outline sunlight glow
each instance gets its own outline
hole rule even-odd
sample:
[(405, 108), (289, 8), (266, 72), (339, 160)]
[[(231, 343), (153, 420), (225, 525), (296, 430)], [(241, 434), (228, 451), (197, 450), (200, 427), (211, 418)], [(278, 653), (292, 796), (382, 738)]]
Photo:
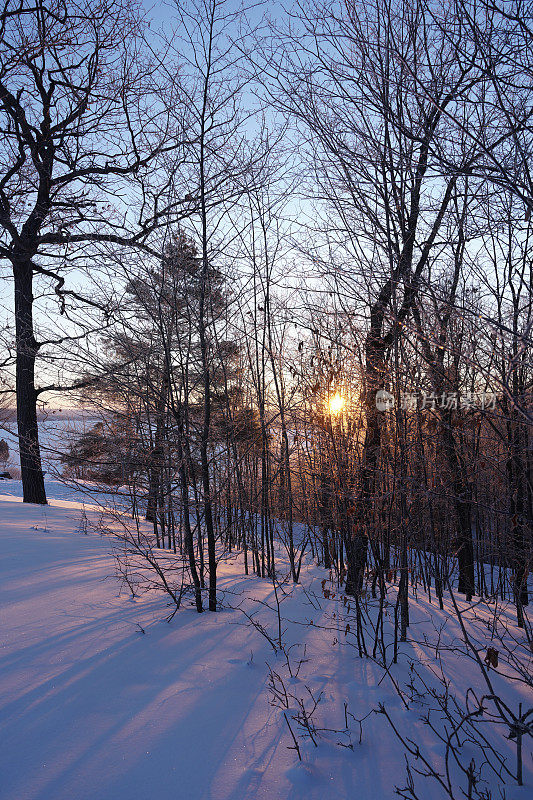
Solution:
[(346, 398), (339, 392), (337, 392), (329, 398), (328, 403), (328, 410), (331, 415), (336, 415), (342, 412), (345, 407), (346, 403)]

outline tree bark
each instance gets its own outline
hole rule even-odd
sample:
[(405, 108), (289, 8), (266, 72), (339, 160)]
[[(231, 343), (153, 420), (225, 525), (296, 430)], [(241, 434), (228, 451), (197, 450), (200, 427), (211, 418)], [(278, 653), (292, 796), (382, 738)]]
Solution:
[(33, 271), (30, 259), (21, 259), (14, 267), (16, 346), (16, 383), (17, 417), (21, 473), (23, 489), (23, 501), (26, 503), (47, 504), (41, 460), (37, 416), (37, 393), (35, 387), (35, 362), (39, 346), (34, 336), (33, 319)]
[(179, 467), (182, 507), (182, 521), (184, 528), (184, 538), (185, 548), (188, 557), (191, 576), (194, 588), (196, 609), (198, 613), (202, 613), (203, 609), (201, 593), (201, 583), (196, 566), (193, 536), (190, 519), (189, 498), (189, 479), (187, 467), (185, 459), (186, 455), (183, 446), (184, 427), (181, 418), (178, 421), (177, 453), (179, 461)]
[(368, 536), (376, 487), (376, 472), (381, 449), (381, 422), (376, 404), (376, 392), (383, 388), (384, 378), (383, 355), (385, 348), (380, 334), (384, 315), (384, 305), (378, 301), (371, 312), (371, 326), (365, 345), (365, 376), (366, 384), (364, 400), (364, 410), (366, 429), (364, 438), (356, 530), (349, 533), (350, 541), (346, 541), (347, 566), (346, 593), (353, 597), (361, 591), (367, 560)]

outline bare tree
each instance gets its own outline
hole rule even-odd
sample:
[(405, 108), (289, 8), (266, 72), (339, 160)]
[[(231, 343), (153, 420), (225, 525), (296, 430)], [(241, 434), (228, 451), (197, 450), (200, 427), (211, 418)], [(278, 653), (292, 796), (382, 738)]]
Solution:
[(0, 256), (12, 269), (15, 299), (17, 417), (24, 501), (46, 503), (37, 425), (37, 399), (44, 391), (62, 388), (54, 381), (46, 386), (36, 386), (35, 362), (44, 343), (38, 336), (34, 314), (35, 279), (39, 280), (39, 293), (51, 286), (58, 300), (60, 314), (68, 316), (71, 305), (92, 301), (66, 282), (69, 270), (90, 268), (105, 259), (110, 246), (150, 248), (150, 235), (175, 212), (187, 213), (190, 203), (168, 201), (167, 177), (158, 170), (163, 154), (180, 146), (183, 132), (171, 127), (162, 98), (166, 96), (171, 105), (178, 101), (171, 88), (161, 93), (155, 62), (138, 56), (143, 31), (137, 7), (132, 3), (111, 0), (104, 2), (55, 0), (31, 2), (5, 2), (0, 17), (0, 122), (2, 137), (0, 153)]
[[(386, 358), (410, 315), (421, 283), (457, 190), (458, 175), (473, 168), (482, 152), (457, 126), (452, 132), (448, 124), (449, 113), (471, 119), (479, 93), (480, 74), (472, 74), (476, 53), (457, 59), (453, 25), (446, 27), (448, 8), (444, 2), (435, 12), (443, 26), (436, 25), (423, 2), (391, 4), (377, 0), (371, 3), (350, 2), (346, 14), (332, 6), (305, 9), (300, 17), (298, 30), (277, 62), (277, 71), (269, 70), (280, 91), (276, 96), (276, 105), (294, 119), (298, 127), (312, 134), (307, 154), (317, 182), (316, 198), (328, 204), (326, 255), (316, 246), (310, 255), (331, 272), (331, 255), (340, 275), (336, 286), (351, 290), (355, 302), (368, 308), (364, 349), (365, 373), (365, 430), (357, 504), (349, 541), (347, 590), (353, 594), (361, 588), (375, 493), (384, 418), (376, 406), (376, 393), (389, 387)], [(456, 167), (453, 171), (442, 166), (447, 151), (453, 152)]]

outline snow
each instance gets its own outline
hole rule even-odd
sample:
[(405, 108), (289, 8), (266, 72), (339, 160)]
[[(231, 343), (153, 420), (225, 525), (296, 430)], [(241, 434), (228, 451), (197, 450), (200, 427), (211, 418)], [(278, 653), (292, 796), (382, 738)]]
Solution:
[[(22, 505), (14, 485), (10, 494), (0, 494), (1, 606), (0, 695), (2, 800), (322, 800), (375, 800), (395, 797), (395, 785), (406, 786), (404, 751), (383, 715), (372, 712), (382, 702), (402, 733), (416, 739), (437, 765), (442, 762), (443, 746), (421, 720), (424, 699), (409, 699), (407, 710), (388, 675), (372, 658), (358, 658), (352, 619), (339, 594), (326, 601), (320, 587), (327, 573), (309, 562), (303, 566), (301, 586), (280, 588), (283, 636), (293, 672), (292, 678), (284, 654), (275, 651), (240, 609), (253, 616), (276, 638), (275, 596), (271, 582), (244, 575), (240, 555), (221, 562), (219, 577), (222, 611), (199, 615), (187, 604), (167, 623), (169, 609), (164, 596), (152, 593), (135, 600), (116, 581), (112, 539), (80, 525), (83, 502), (56, 498), (46, 507)], [(410, 641), (402, 646), (399, 662), (389, 672), (407, 697), (411, 660), (430, 685), (436, 665), (433, 642), (439, 628), (446, 674), (459, 697), (471, 686), (482, 695), (486, 690), (476, 664), (460, 650), (461, 631), (448, 598), (443, 612), (421, 594), (411, 599)], [(512, 707), (533, 705), (530, 688), (495, 674), (495, 685)], [(316, 734), (317, 748), (295, 722), (298, 698), (309, 704), (323, 693), (312, 720), (323, 731)], [(533, 783), (531, 739), (524, 739), (524, 788), (507, 781), (505, 787), (509, 800), (530, 797)], [(481, 649), (490, 641), (486, 622), (494, 609), (477, 606), (468, 619), (469, 630)], [(274, 706), (269, 688), (269, 667), (280, 677), (289, 695), (288, 710)], [(420, 800), (433, 800), (444, 796), (434, 781), (424, 779)], [(515, 744), (496, 731), (499, 749), (514, 766)], [(302, 762), (294, 751), (286, 717), (300, 742)], [(344, 703), (349, 711), (349, 731), (345, 730)], [(47, 484), (50, 497), (60, 485)], [(360, 744), (358, 719), (364, 718)], [(300, 659), (304, 659), (297, 677), (293, 676)]]

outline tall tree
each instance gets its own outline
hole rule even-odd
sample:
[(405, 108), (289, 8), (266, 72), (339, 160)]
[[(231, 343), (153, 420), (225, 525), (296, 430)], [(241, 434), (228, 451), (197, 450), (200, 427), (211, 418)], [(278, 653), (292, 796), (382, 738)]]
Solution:
[[(457, 190), (458, 173), (470, 171), (482, 155), (482, 148), (466, 137), (459, 124), (452, 130), (448, 122), (450, 112), (471, 124), (483, 79), (474, 69), (476, 49), (458, 59), (455, 36), (461, 36), (450, 19), (446, 0), (429, 11), (424, 2), (353, 1), (347, 4), (304, 7), (282, 53), (272, 52), (273, 68), (267, 68), (278, 89), (274, 102), (307, 134), (301, 150), (315, 174), (317, 208), (327, 208), (324, 229), (326, 247), (315, 246), (310, 253), (315, 263), (323, 263), (327, 272), (337, 269), (336, 289), (352, 292), (352, 305), (366, 306), (364, 353), (364, 384), (365, 436), (362, 448), (361, 471), (348, 550), (347, 592), (354, 593), (361, 588), (379, 476), (379, 462), (385, 416), (376, 405), (377, 392), (389, 389), (390, 377), (386, 359), (410, 316), (422, 279), (426, 279), (429, 262)], [(455, 170), (447, 168), (446, 155), (455, 162)]]
[[(35, 316), (35, 280), (39, 279), (39, 293), (50, 287), (57, 297), (60, 313), (68, 316), (71, 303), (92, 302), (66, 283), (69, 270), (90, 267), (108, 257), (110, 246), (149, 248), (150, 237), (164, 218), (165, 225), (175, 211), (183, 211), (183, 202), (168, 203), (166, 180), (157, 169), (163, 154), (180, 145), (182, 136), (170, 127), (156, 68), (145, 55), (141, 60), (138, 51), (143, 31), (137, 4), (117, 0), (35, 0), (6, 0), (0, 14), (0, 257), (11, 267), (14, 289), (17, 419), (24, 502), (46, 503), (37, 424), (37, 399), (44, 391), (59, 388), (55, 380), (48, 386), (36, 386), (35, 363), (41, 347)], [(176, 100), (170, 88), (167, 93), (171, 106)]]

